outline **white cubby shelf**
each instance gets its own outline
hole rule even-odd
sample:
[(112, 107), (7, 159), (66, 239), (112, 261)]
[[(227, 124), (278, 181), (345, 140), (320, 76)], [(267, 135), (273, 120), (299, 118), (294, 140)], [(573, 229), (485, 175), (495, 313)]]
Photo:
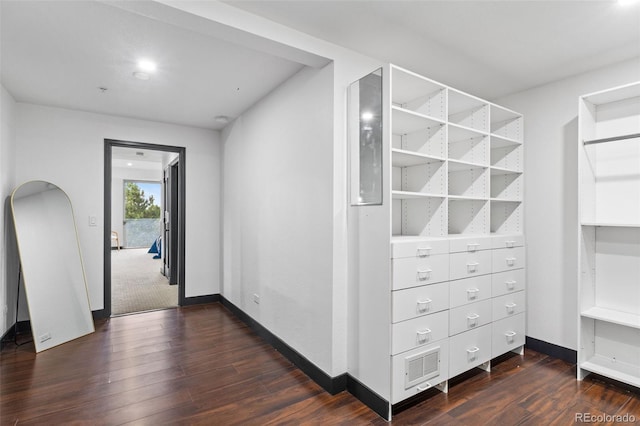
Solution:
[(516, 147), (522, 144), (522, 142), (517, 140), (508, 138), (493, 134), (491, 134), (490, 137), (491, 142), (490, 145), (492, 149), (496, 149), (510, 147)]
[(444, 122), (432, 117), (406, 109), (394, 106), (392, 109), (392, 133), (400, 135), (413, 133), (425, 128), (428, 128), (442, 125)]
[[(427, 236), (433, 231), (435, 236), (475, 233), (523, 233), (523, 116), (516, 112), (392, 65), (390, 69), (391, 153), (391, 197), (394, 203), (392, 210), (393, 234)], [(408, 217), (409, 212), (427, 215), (421, 220)]]
[(629, 313), (607, 308), (597, 307), (592, 307), (580, 313), (584, 317), (612, 323), (628, 327), (640, 329), (640, 313)]
[(497, 143), (517, 144), (522, 141), (523, 135), (523, 118), (521, 114), (515, 112), (500, 106), (491, 103), (490, 112), (490, 131)]
[(392, 105), (405, 109), (414, 111), (427, 116), (433, 117), (444, 122), (446, 118), (446, 86), (407, 70), (396, 67), (397, 72), (392, 73), (391, 95), (392, 101)]
[(392, 191), (392, 198), (397, 200), (408, 199), (414, 199), (435, 198), (439, 198), (444, 199), (445, 197), (444, 195), (424, 193), (419, 192), (401, 191)]
[(488, 102), (476, 97), (457, 90), (452, 88), (448, 88), (448, 122), (485, 132), (489, 132), (489, 125), (488, 121), (489, 113), (489, 106)]
[(436, 157), (412, 151), (397, 149), (393, 148), (392, 151), (392, 167), (406, 167), (424, 164), (438, 163), (442, 163), (446, 160), (444, 158)]
[(594, 355), (584, 362), (580, 363), (580, 369), (586, 370), (590, 372), (616, 380), (636, 387), (640, 387), (640, 369), (637, 365), (621, 362), (615, 359), (599, 355)]

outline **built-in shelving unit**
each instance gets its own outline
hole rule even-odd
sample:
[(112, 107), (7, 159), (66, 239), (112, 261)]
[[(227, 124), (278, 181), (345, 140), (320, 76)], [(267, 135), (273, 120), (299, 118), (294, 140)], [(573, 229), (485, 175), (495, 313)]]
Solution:
[(577, 377), (582, 380), (590, 371), (640, 388), (640, 82), (627, 85), (583, 96), (579, 99), (579, 189), (580, 198), (579, 253), (580, 269), (579, 274), (578, 321), (579, 339)]
[[(355, 268), (351, 299), (358, 314), (350, 325), (354, 335), (350, 374), (364, 386), (359, 391), (383, 401), (384, 408), (377, 411), (389, 419), (392, 406), (434, 386), (447, 392), (449, 379), (472, 368), (490, 369), (490, 360), (508, 351), (521, 352), (524, 344), (525, 309), (523, 211), (523, 118), (520, 114), (390, 64), (380, 73), (381, 96), (362, 91), (362, 83), (357, 83), (357, 97), (382, 104), (382, 128), (387, 130), (382, 139), (382, 205), (352, 207), (350, 229), (351, 251), (358, 264)], [(372, 125), (359, 119), (371, 106), (367, 105), (352, 111), (352, 123), (359, 125), (349, 133), (362, 145), (363, 128)]]

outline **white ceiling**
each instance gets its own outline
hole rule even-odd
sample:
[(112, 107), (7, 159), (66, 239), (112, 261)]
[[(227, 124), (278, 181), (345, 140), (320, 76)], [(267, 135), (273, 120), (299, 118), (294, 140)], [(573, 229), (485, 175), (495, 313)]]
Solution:
[[(228, 32), (224, 34), (210, 22), (154, 2), (138, 1), (22, 1), (0, 0), (0, 75), (3, 86), (19, 101), (215, 129), (225, 127), (214, 120), (214, 116), (225, 115), (233, 119), (305, 65), (319, 66), (323, 59), (297, 52), (283, 53), (282, 46), (269, 47), (264, 39), (253, 44), (246, 42), (247, 34)], [(228, 4), (388, 62), (392, 62), (473, 94), (491, 99), (613, 63), (640, 56), (640, 6), (620, 7), (615, 0), (533, 1), (486, 1), (316, 0), (258, 1), (236, 0)], [(158, 62), (158, 71), (147, 82), (133, 78), (137, 60), (143, 56)]]
[(528, 1), (453, 1), (327, 0), (270, 1), (231, 0), (229, 4), (323, 39), (404, 67), (455, 87), (489, 99), (523, 90), (628, 59), (640, 57), (640, 4), (621, 6), (616, 0)]
[[(233, 119), (300, 69), (301, 64), (260, 52), (189, 29), (146, 17), (109, 4), (91, 1), (13, 1), (1, 0), (1, 79), (3, 85), (17, 101), (215, 129), (225, 127), (213, 119), (220, 114)], [(132, 76), (139, 58), (153, 59), (158, 65), (158, 71), (145, 82)]]
[(112, 167), (117, 168), (126, 168), (148, 170), (153, 170), (162, 171), (163, 165), (169, 163), (178, 156), (178, 153), (164, 151), (123, 147), (112, 147)]

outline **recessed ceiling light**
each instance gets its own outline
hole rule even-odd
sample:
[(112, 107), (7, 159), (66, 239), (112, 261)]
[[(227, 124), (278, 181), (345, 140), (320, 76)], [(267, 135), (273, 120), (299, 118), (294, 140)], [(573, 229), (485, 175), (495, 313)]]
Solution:
[(133, 72), (133, 76), (141, 80), (149, 80), (150, 76), (147, 72), (138, 71), (134, 71), (136, 72)]
[(214, 117), (214, 121), (221, 124), (227, 124), (229, 121), (229, 117), (223, 115), (219, 115), (219, 116)]
[(133, 163), (129, 162), (128, 164), (127, 162), (127, 166), (133, 166)]
[(153, 62), (149, 60), (143, 59), (142, 59), (138, 61), (138, 69), (145, 72), (152, 73), (156, 71), (157, 67), (157, 65)]

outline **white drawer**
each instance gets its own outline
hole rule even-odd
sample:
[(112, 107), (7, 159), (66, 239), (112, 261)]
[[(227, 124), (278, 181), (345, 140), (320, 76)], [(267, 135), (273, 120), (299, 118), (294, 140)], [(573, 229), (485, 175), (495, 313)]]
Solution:
[(448, 240), (438, 239), (432, 239), (427, 238), (423, 239), (412, 239), (408, 241), (392, 242), (392, 258), (420, 257), (424, 257), (437, 254), (444, 254), (449, 252), (449, 244)]
[(449, 308), (449, 285), (445, 282), (435, 284), (394, 291), (392, 293), (392, 322), (394, 323), (421, 316), (445, 310)]
[(395, 290), (413, 287), (445, 281), (449, 280), (449, 255), (445, 254), (441, 254), (420, 258), (413, 257), (409, 258), (392, 259), (392, 265), (393, 283), (392, 288)]
[[(448, 380), (449, 346), (448, 340), (444, 339), (434, 344), (421, 347), (392, 357), (392, 380), (391, 403), (394, 404), (413, 396), (421, 392)], [(424, 354), (427, 356), (438, 353), (437, 362), (437, 371), (426, 374), (424, 380), (416, 380), (416, 383), (408, 386), (407, 382), (410, 372), (407, 371), (407, 359), (414, 360)]]
[(508, 248), (496, 249), (492, 251), (493, 257), (493, 264), (492, 269), (494, 273), (499, 272), (516, 269), (520, 269), (525, 267), (525, 256), (524, 247), (516, 247), (512, 248)]
[(448, 311), (441, 312), (416, 318), (398, 323), (392, 325), (392, 355), (412, 349), (419, 346), (430, 344), (434, 342), (448, 337)]
[(449, 242), (449, 249), (450, 253), (467, 252), (476, 252), (476, 251), (492, 249), (493, 244), (492, 237), (484, 235), (485, 236), (472, 236), (456, 237), (452, 237)]
[(452, 280), (472, 277), (491, 273), (492, 251), (484, 250), (483, 251), (459, 253), (450, 254), (450, 279)]
[(525, 269), (517, 269), (499, 273), (492, 274), (492, 294), (494, 297), (523, 290), (525, 289)]
[(497, 297), (492, 299), (493, 305), (493, 320), (495, 321), (504, 318), (516, 315), (525, 311), (525, 295), (524, 291), (520, 291)]
[(449, 310), (449, 334), (452, 336), (468, 330), (473, 330), (489, 323), (492, 321), (492, 302), (491, 298), (486, 300), (465, 305)]
[(449, 282), (449, 288), (450, 292), (449, 302), (451, 308), (487, 299), (492, 296), (492, 275), (482, 275), (482, 276), (452, 281)]
[(493, 242), (492, 246), (494, 249), (519, 247), (524, 246), (524, 235), (514, 235), (506, 234), (502, 235), (498, 234), (493, 236)]
[(451, 378), (486, 362), (491, 359), (491, 346), (492, 342), (491, 335), (491, 325), (486, 325), (482, 327), (454, 336), (449, 339), (450, 348), (449, 371), (449, 377)]
[(525, 315), (523, 312), (512, 317), (506, 318), (496, 321), (492, 325), (492, 359), (525, 344)]

